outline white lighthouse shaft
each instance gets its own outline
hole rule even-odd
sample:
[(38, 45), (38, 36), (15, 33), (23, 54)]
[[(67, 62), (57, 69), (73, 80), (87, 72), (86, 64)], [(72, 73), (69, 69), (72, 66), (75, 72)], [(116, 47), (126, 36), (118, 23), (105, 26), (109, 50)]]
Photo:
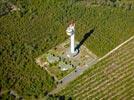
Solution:
[(75, 52), (74, 48), (75, 50), (74, 45), (74, 35), (75, 37), (74, 33), (72, 36), (71, 34), (71, 53), (74, 53)]
[(75, 24), (70, 24), (66, 31), (67, 33), (70, 37), (71, 45), (70, 43), (71, 53), (74, 54), (75, 52), (74, 42), (75, 32)]

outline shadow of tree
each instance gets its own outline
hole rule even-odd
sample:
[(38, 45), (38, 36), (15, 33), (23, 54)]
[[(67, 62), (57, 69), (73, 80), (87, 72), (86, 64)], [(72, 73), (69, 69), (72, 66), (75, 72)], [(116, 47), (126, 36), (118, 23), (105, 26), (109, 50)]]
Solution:
[(89, 38), (94, 31), (96, 29), (94, 28), (88, 32), (84, 35), (82, 39), (79, 43), (75, 48), (75, 50), (79, 50), (80, 48), (83, 44), (88, 38), (88, 36)]

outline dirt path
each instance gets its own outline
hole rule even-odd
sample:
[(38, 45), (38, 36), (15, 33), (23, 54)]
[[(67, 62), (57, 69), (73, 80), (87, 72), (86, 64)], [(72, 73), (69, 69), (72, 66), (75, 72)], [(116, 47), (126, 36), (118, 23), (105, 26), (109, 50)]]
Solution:
[(119, 45), (115, 48), (102, 57), (99, 59), (99, 61), (105, 58), (118, 49), (125, 44), (133, 39), (134, 39), (134, 36), (131, 37), (127, 40)]
[(53, 94), (57, 93), (61, 90), (65, 88), (67, 84), (75, 79), (79, 76), (86, 70), (93, 65), (102, 60), (118, 49), (125, 44), (134, 38), (134, 36), (131, 37), (127, 40), (119, 45), (115, 48), (102, 57), (98, 59), (97, 58), (92, 61), (88, 63), (89, 64), (82, 67), (77, 67), (75, 71), (72, 72), (66, 76), (62, 79), (61, 79), (59, 84), (57, 86), (57, 88), (56, 88), (49, 93), (49, 94)]

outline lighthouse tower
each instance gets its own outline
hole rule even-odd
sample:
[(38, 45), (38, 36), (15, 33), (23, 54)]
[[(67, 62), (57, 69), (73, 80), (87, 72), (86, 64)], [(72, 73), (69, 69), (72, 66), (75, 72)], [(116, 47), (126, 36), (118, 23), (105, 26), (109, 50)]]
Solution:
[(70, 54), (66, 55), (69, 57), (74, 56), (79, 52), (76, 50), (75, 49), (75, 23), (71, 23), (66, 30), (67, 35), (71, 36), (70, 37), (70, 43), (71, 41), (70, 46)]

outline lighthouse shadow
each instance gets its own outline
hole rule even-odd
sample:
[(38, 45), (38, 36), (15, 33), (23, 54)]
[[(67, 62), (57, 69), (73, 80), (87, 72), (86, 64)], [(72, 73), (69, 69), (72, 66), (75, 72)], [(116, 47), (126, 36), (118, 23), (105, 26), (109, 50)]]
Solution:
[(85, 41), (91, 36), (91, 33), (92, 35), (95, 29), (94, 27), (93, 29), (88, 32), (84, 35), (82, 39), (79, 43), (75, 48), (75, 50), (78, 50), (79, 51), (81, 46), (82, 46)]

